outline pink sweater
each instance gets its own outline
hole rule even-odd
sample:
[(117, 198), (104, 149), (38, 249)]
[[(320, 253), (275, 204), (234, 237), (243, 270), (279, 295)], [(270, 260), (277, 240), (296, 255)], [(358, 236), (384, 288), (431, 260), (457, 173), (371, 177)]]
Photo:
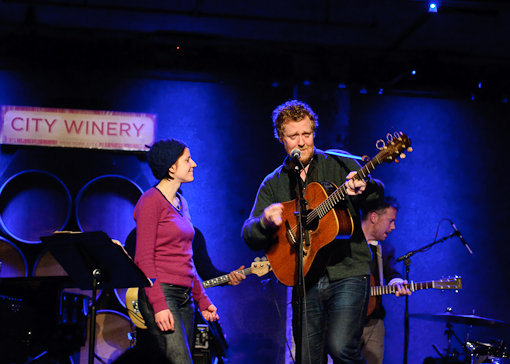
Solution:
[(180, 195), (182, 216), (167, 200), (159, 190), (153, 187), (144, 193), (138, 201), (134, 211), (134, 217), (137, 227), (135, 262), (146, 275), (154, 281), (154, 286), (145, 289), (150, 303), (156, 313), (168, 308), (160, 283), (172, 284), (192, 288), (191, 292), (200, 309), (205, 310), (211, 303), (198, 279), (192, 258), (192, 243), (194, 232), (186, 200)]

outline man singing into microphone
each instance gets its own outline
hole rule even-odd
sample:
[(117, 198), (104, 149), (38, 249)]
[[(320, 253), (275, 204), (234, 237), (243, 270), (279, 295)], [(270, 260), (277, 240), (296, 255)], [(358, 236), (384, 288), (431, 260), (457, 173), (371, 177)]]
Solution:
[[(365, 320), (370, 284), (369, 280), (371, 253), (361, 228), (360, 209), (367, 201), (377, 199), (382, 193), (382, 187), (369, 177), (360, 180), (352, 178), (361, 167), (354, 159), (329, 155), (314, 147), (315, 132), (318, 125), (318, 118), (308, 105), (299, 101), (293, 100), (278, 106), (273, 112), (274, 135), (283, 145), (288, 155), (283, 164), (265, 178), (260, 187), (251, 213), (243, 227), (242, 236), (248, 246), (254, 250), (261, 250), (274, 244), (273, 236), (282, 225), (283, 202), (300, 198), (300, 185), (299, 177), (305, 186), (311, 182), (332, 182), (338, 187), (345, 183), (347, 196), (340, 204), (345, 209), (349, 211), (353, 222), (353, 234), (349, 239), (330, 242), (327, 246), (335, 249), (326, 258), (324, 266), (318, 268), (323, 274), (313, 279), (306, 275), (305, 298), (302, 333), (296, 330), (296, 314), (297, 290), (293, 289), (294, 337), (301, 335), (302, 357), (297, 359), (303, 363), (325, 364), (329, 353), (335, 364), (344, 363), (366, 363), (359, 351), (359, 343)], [(304, 168), (294, 168), (300, 161)], [(333, 226), (324, 228), (339, 228)]]

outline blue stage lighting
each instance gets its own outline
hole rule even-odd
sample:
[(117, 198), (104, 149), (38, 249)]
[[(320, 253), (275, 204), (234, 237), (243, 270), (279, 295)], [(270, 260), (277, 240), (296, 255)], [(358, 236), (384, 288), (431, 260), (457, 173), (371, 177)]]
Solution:
[(431, 2), (429, 5), (429, 12), (432, 12), (437, 13), (438, 8), (438, 4), (434, 2)]

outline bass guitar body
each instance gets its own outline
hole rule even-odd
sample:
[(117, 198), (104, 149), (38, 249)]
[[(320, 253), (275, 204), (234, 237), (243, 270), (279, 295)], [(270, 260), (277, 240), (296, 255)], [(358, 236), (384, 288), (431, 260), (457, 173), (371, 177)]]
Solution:
[[(304, 237), (302, 246), (303, 252), (303, 272), (305, 276), (311, 271), (319, 270), (324, 271), (330, 258), (326, 255), (319, 254), (320, 250), (337, 238), (346, 239), (353, 234), (353, 220), (348, 210), (332, 208), (323, 216), (309, 216), (310, 211), (315, 210), (321, 205), (336, 188), (334, 184), (324, 182), (320, 183), (314, 182), (308, 185), (304, 198), (307, 202), (307, 211), (304, 219), (308, 220), (307, 227), (310, 243), (307, 247)], [(288, 286), (294, 286), (298, 282), (297, 271), (299, 240), (299, 217), (298, 212), (300, 208), (298, 199), (290, 201), (283, 202), (282, 223), (274, 236), (276, 242), (266, 250), (266, 255), (276, 276), (281, 283)]]

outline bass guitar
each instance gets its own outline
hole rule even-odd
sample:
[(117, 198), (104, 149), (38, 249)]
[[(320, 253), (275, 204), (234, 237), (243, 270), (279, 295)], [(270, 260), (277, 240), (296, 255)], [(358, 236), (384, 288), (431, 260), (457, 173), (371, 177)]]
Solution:
[[(412, 292), (425, 289), (455, 290), (462, 289), (462, 278), (458, 276), (453, 277), (443, 278), (439, 280), (420, 282), (411, 282), (403, 286), (408, 288)], [(395, 294), (397, 290), (397, 285), (375, 286), (375, 281), (373, 275), (371, 277), (371, 295), (368, 306), (367, 315), (369, 315), (381, 305), (381, 296), (387, 294)]]
[[(338, 237), (345, 239), (351, 237), (354, 227), (351, 215), (347, 209), (334, 208), (340, 201), (344, 200), (347, 194), (347, 181), (338, 188), (332, 183), (322, 183), (312, 182), (307, 187), (305, 197), (309, 207), (305, 217), (309, 235), (310, 246), (303, 244), (303, 272), (306, 277), (320, 249), (324, 247)], [(276, 276), (281, 283), (288, 286), (294, 286), (297, 282), (298, 243), (299, 217), (295, 211), (299, 211), (299, 198), (291, 201), (283, 202), (282, 223), (274, 235), (275, 243), (266, 250), (266, 255)], [(378, 141), (378, 145), (382, 142), (379, 153), (355, 174), (354, 180), (366, 180), (371, 172), (378, 165), (384, 162), (398, 162), (397, 157), (404, 158), (403, 150), (412, 151), (410, 147), (411, 143), (408, 137), (401, 133), (395, 133), (394, 137), (389, 134), (388, 142)], [(329, 260), (325, 261), (319, 258), (319, 263), (324, 269)]]
[[(135, 326), (142, 329), (146, 329), (147, 328), (138, 306), (138, 287), (131, 287), (126, 292), (126, 306), (129, 317)], [(269, 262), (268, 262), (266, 257), (261, 258), (256, 258), (254, 262), (252, 262), (250, 267), (237, 272), (245, 275), (254, 274), (260, 277), (272, 270)], [(202, 282), (202, 287), (207, 288), (214, 287), (226, 283), (230, 281), (228, 274), (208, 280)]]

